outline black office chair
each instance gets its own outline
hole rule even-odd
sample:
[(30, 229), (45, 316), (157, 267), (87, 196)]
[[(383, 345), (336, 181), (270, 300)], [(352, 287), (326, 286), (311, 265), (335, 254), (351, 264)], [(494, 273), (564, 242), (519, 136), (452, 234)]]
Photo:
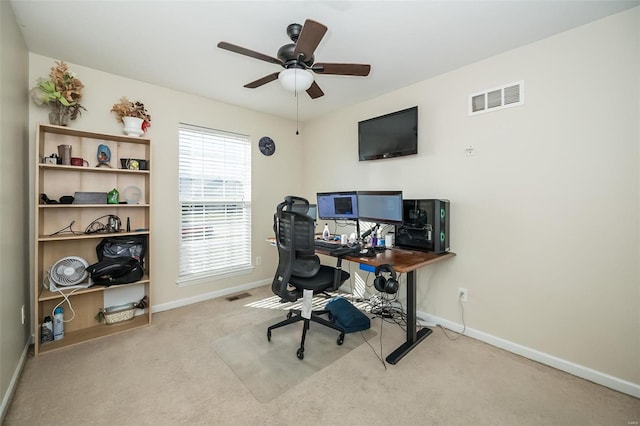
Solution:
[[(329, 296), (327, 292), (336, 290), (351, 276), (341, 269), (341, 261), (339, 257), (336, 267), (321, 265), (318, 257), (315, 253), (314, 242), (315, 234), (314, 220), (306, 215), (309, 203), (303, 197), (287, 196), (284, 201), (280, 203), (274, 216), (274, 229), (279, 258), (278, 266), (272, 284), (272, 291), (281, 298), (281, 302), (294, 302), (303, 296), (303, 290), (312, 290), (314, 295), (323, 293)], [(300, 346), (297, 352), (297, 357), (302, 360), (304, 356), (304, 346), (306, 334), (312, 321), (339, 331), (340, 335), (337, 340), (337, 345), (342, 345), (344, 341), (345, 330), (320, 316), (330, 314), (328, 310), (312, 310), (310, 319), (303, 318), (300, 309), (290, 309), (287, 315), (287, 319), (268, 327), (267, 338), (271, 341), (271, 330), (300, 321), (304, 321), (303, 331)]]

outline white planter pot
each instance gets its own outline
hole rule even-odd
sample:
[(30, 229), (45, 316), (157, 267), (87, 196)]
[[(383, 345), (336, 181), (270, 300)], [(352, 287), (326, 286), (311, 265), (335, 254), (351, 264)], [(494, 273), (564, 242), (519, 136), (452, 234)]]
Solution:
[(143, 119), (135, 117), (123, 117), (123, 121), (124, 125), (123, 130), (128, 136), (133, 136), (138, 137), (144, 134), (144, 132), (142, 129)]

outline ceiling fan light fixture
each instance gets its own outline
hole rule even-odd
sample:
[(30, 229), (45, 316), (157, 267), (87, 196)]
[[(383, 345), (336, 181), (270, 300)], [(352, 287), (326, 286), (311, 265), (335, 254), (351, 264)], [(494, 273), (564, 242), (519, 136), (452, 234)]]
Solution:
[(280, 72), (278, 78), (282, 86), (288, 91), (296, 93), (298, 92), (305, 91), (310, 88), (314, 80), (313, 75), (310, 71), (299, 68), (289, 68)]

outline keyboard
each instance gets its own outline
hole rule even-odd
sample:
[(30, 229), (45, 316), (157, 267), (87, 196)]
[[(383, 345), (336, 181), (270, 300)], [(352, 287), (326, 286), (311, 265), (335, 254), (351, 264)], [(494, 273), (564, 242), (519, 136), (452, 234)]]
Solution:
[(340, 243), (341, 242), (335, 241), (328, 241), (317, 239), (315, 239), (314, 242), (315, 247), (331, 250), (332, 249), (340, 248), (345, 246)]
[(358, 256), (361, 249), (357, 246), (351, 247), (345, 246), (347, 247), (341, 247), (330, 250), (329, 253), (332, 256), (340, 257), (341, 256)]

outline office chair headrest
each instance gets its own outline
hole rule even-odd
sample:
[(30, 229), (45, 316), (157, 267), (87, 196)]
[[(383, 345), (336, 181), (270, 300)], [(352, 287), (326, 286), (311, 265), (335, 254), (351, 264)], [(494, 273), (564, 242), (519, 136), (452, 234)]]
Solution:
[(278, 212), (283, 211), (290, 211), (303, 214), (307, 214), (309, 207), (309, 203), (307, 199), (301, 197), (295, 196), (286, 196), (283, 202), (278, 205)]

